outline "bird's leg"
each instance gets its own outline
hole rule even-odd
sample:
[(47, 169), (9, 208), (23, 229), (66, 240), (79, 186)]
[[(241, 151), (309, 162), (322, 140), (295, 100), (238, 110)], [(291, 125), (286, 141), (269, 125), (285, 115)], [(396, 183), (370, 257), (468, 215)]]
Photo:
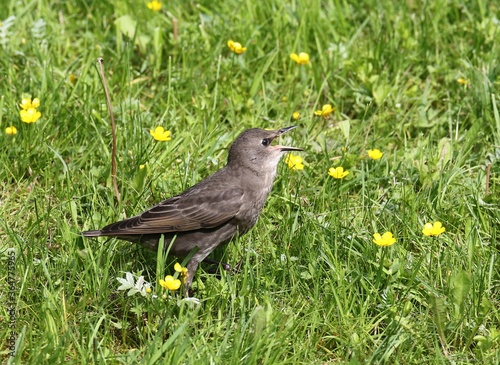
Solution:
[(190, 290), (189, 290), (193, 280), (194, 276), (195, 273), (198, 267), (199, 261), (193, 258), (188, 262), (188, 263), (186, 267), (187, 269), (187, 273), (184, 284), (185, 293), (186, 297), (190, 297)]

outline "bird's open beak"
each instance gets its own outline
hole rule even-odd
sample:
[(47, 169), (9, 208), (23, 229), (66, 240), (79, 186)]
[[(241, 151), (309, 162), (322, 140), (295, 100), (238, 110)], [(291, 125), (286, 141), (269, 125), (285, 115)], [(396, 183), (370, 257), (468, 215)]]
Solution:
[[(276, 145), (272, 147), (281, 151), (302, 151), (304, 150), (300, 148), (287, 146)], [(297, 127), (298, 126), (292, 126), (288, 127), (282, 128), (276, 131), (276, 136), (275, 138), (281, 135), (282, 134), (287, 132)]]

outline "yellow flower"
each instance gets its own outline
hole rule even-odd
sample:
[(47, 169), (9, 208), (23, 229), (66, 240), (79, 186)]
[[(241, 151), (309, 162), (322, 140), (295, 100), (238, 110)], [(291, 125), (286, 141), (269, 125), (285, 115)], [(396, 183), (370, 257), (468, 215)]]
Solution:
[(146, 293), (148, 293), (148, 294), (152, 292), (152, 291), (151, 287), (147, 286), (145, 289)]
[(23, 98), (20, 104), (19, 104), (23, 110), (34, 109), (38, 108), (40, 106), (40, 102), (39, 98), (34, 98), (32, 102), (31, 98)]
[(24, 109), (20, 111), (20, 116), (22, 121), (26, 123), (33, 123), (37, 121), (41, 116), (41, 113), (35, 110), (37, 109), (34, 108), (30, 108), (26, 110), (24, 110)]
[(150, 133), (153, 138), (158, 141), (167, 141), (171, 140), (171, 132), (170, 130), (166, 130), (161, 126), (157, 126), (154, 131), (150, 129)]
[(154, 0), (150, 2), (147, 5), (148, 8), (153, 11), (157, 11), (156, 12), (161, 10), (162, 4), (160, 1)]
[(322, 108), (323, 109), (315, 111), (315, 115), (325, 117), (332, 113), (335, 109), (335, 107), (331, 107), (333, 106), (329, 104), (325, 104)]
[(375, 233), (374, 236), (373, 242), (378, 245), (381, 246), (389, 246), (395, 243), (396, 239), (394, 238), (392, 233), (388, 231), (381, 235), (379, 233)]
[(13, 135), (17, 134), (17, 128), (14, 126), (9, 126), (11, 127), (6, 127), (5, 129), (5, 133), (9, 135)]
[(336, 179), (342, 179), (350, 173), (348, 170), (344, 171), (343, 167), (339, 166), (340, 167), (334, 168), (333, 167), (329, 169), (328, 174)]
[(292, 118), (295, 120), (298, 120), (300, 117), (300, 113), (297, 111), (296, 111), (292, 114)]
[(188, 271), (189, 270), (185, 267), (183, 267), (178, 263), (177, 262), (174, 266), (174, 270), (177, 272), (181, 273), (183, 276), (187, 275)]
[(71, 73), (68, 78), (70, 83), (73, 84), (75, 84), (78, 78), (77, 76)]
[(247, 48), (242, 46), (239, 42), (235, 42), (231, 40), (230, 39), (227, 43), (228, 46), (231, 50), (232, 51), (237, 54), (241, 54), (247, 50)]
[(464, 85), (468, 85), (470, 83), (467, 79), (463, 78), (458, 78), (457, 81), (459, 84)]
[(188, 273), (188, 269), (186, 267), (182, 267), (179, 263), (177, 263), (174, 265), (174, 269), (175, 271), (180, 273), (183, 278), (184, 284), (186, 281)]
[(378, 160), (378, 159), (382, 158), (383, 154), (379, 149), (375, 149), (371, 150), (368, 150), (367, 152), (369, 157), (374, 160)]
[(288, 165), (289, 168), (293, 170), (302, 170), (304, 169), (303, 160), (301, 156), (295, 155), (291, 154), (288, 154), (285, 161)]
[(145, 164), (141, 164), (140, 166), (139, 164), (139, 168), (140, 170), (144, 169), (146, 165)]
[(32, 106), (31, 98), (23, 98), (20, 104), (21, 108), (25, 110), (33, 107)]
[(164, 288), (169, 290), (174, 291), (180, 288), (181, 284), (181, 281), (178, 279), (174, 279), (173, 276), (169, 275), (168, 274), (165, 278), (165, 280), (160, 279), (159, 282), (160, 285)]
[(302, 52), (297, 55), (296, 53), (292, 53), (290, 54), (290, 58), (298, 64), (301, 65), (309, 64), (310, 60), (309, 54), (305, 53), (306, 52)]
[(433, 223), (426, 223), (423, 228), (422, 233), (426, 236), (438, 236), (442, 233), (445, 232), (445, 227), (443, 227), (441, 222), (437, 221)]
[(39, 98), (34, 98), (32, 102), (32, 107), (34, 108), (38, 108), (40, 106), (40, 102)]

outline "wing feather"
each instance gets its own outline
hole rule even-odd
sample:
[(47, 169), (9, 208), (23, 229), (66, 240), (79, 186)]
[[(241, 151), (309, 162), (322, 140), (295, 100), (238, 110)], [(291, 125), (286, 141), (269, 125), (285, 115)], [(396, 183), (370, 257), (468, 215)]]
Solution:
[(118, 222), (108, 225), (102, 229), (101, 234), (107, 236), (121, 235), (125, 234), (136, 235), (175, 232), (182, 232), (205, 228), (211, 228), (219, 226), (225, 223), (237, 215), (242, 205), (244, 193), (243, 189), (239, 188), (232, 188), (230, 189), (214, 189), (211, 191), (192, 191), (166, 200), (137, 216)]

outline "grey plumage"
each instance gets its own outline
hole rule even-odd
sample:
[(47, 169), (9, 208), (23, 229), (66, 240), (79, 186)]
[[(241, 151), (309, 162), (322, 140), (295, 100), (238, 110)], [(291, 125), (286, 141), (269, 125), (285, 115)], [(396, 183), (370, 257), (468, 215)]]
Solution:
[(226, 166), (179, 195), (170, 198), (134, 217), (108, 225), (100, 230), (82, 232), (84, 237), (110, 236), (129, 241), (139, 243), (148, 248), (157, 249), (161, 234), (165, 235), (165, 247), (167, 247), (174, 236), (176, 237), (169, 254), (183, 258), (196, 250), (187, 265), (188, 273), (185, 286), (188, 289), (199, 264), (218, 246), (228, 242), (236, 236), (245, 234), (254, 226), (271, 190), (279, 161), (282, 155), (288, 151), (299, 151), (303, 149), (270, 144), (276, 137), (294, 128), (293, 126), (273, 131), (251, 129), (244, 131), (231, 146)]

